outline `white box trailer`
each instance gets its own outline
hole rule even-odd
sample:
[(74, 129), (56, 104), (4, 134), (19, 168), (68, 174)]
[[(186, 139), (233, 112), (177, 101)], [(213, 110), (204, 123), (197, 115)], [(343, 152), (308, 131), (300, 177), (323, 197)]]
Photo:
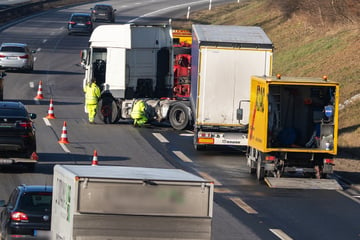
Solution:
[(214, 187), (213, 183), (195, 175), (178, 169), (168, 169), (133, 167), (111, 166), (64, 165), (58, 165), (54, 166), (53, 187), (52, 219), (51, 226), (52, 239), (73, 240), (96, 240), (100, 239), (123, 240), (137, 240), (172, 239), (183, 240), (187, 239), (210, 240), (213, 206), (213, 193)]
[(194, 143), (195, 149), (202, 149), (207, 145), (230, 145), (243, 147), (247, 147), (247, 135), (249, 119), (250, 81), (252, 75), (263, 75), (267, 76), (271, 75), (272, 67), (273, 44), (266, 34), (260, 27), (250, 26), (199, 25), (195, 23), (192, 28), (192, 61), (191, 92), (191, 104), (193, 112), (193, 119), (195, 120)]

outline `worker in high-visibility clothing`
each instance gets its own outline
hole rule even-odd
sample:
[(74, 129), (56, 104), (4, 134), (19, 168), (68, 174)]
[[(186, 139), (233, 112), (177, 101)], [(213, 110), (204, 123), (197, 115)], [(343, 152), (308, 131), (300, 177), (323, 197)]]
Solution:
[(147, 116), (146, 115), (146, 103), (142, 100), (136, 100), (134, 104), (130, 116), (131, 114), (131, 117), (134, 121), (134, 126), (138, 126), (140, 127), (144, 125), (148, 120)]
[(97, 86), (95, 77), (93, 78), (90, 83), (85, 85), (84, 87), (85, 99), (85, 104), (88, 115), (88, 119), (90, 124), (91, 124), (95, 123), (95, 119), (98, 101), (101, 95), (100, 88)]

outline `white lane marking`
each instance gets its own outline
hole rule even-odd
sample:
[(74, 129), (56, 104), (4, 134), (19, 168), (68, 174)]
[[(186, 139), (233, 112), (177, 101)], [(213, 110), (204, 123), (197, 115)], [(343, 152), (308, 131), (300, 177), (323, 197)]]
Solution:
[(46, 126), (51, 126), (51, 125), (50, 121), (46, 118), (43, 118), (44, 121)]
[(169, 143), (169, 142), (162, 134), (158, 133), (152, 133), (154, 137), (155, 137), (162, 143)]
[(194, 134), (192, 133), (181, 133), (180, 136), (187, 137), (194, 136)]
[(337, 190), (337, 192), (350, 199), (354, 201), (359, 204), (360, 204), (360, 199), (357, 199), (356, 196), (352, 196), (347, 193), (343, 191)]
[(187, 3), (177, 5), (168, 7), (161, 9), (159, 9), (155, 11), (144, 14), (142, 16), (132, 19), (128, 21), (130, 23), (142, 18), (151, 16), (155, 14), (159, 14), (159, 13), (168, 11), (179, 8), (184, 7), (188, 7), (190, 5), (203, 3), (201, 2), (208, 2), (208, 0), (204, 0), (202, 1), (198, 1)]
[(65, 152), (70, 153), (70, 150), (66, 147), (64, 143), (59, 143), (61, 147), (62, 147)]
[(193, 162), (191, 159), (186, 156), (183, 152), (179, 151), (173, 151), (174, 154), (183, 161), (186, 162)]
[(272, 233), (282, 240), (292, 240), (292, 238), (290, 237), (280, 229), (269, 229)]
[(40, 52), (42, 49), (41, 48), (37, 48), (36, 52)]
[(36, 87), (35, 86), (34, 82), (32, 81), (29, 82), (29, 87), (32, 88)]
[(249, 214), (258, 214), (258, 212), (251, 207), (241, 199), (238, 197), (229, 197), (229, 199), (242, 209)]
[(46, 43), (48, 40), (47, 39), (43, 39), (42, 43)]
[(222, 184), (217, 180), (206, 173), (204, 172), (199, 172), (197, 173), (205, 179), (213, 182), (215, 186), (222, 186)]

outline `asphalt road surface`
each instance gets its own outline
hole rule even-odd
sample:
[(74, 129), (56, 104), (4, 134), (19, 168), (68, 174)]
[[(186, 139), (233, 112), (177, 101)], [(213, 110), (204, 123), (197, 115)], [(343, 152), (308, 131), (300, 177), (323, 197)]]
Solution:
[[(135, 128), (128, 122), (124, 121), (117, 124), (107, 125), (99, 123), (94, 125), (87, 124), (87, 116), (84, 112), (84, 97), (82, 90), (83, 69), (79, 65), (79, 52), (88, 46), (89, 36), (68, 36), (66, 28), (67, 18), (74, 12), (88, 12), (94, 4), (86, 4), (77, 6), (49, 11), (10, 25), (3, 29), (0, 35), (0, 42), (27, 42), (32, 49), (37, 49), (34, 73), (21, 73), (9, 72), (5, 80), (4, 100), (19, 101), (25, 103), (30, 111), (36, 113), (37, 145), (40, 161), (34, 173), (27, 173), (19, 168), (0, 168), (0, 199), (7, 199), (11, 190), (18, 184), (52, 184), (52, 173), (54, 164), (91, 164), (93, 151), (97, 150), (100, 165), (114, 165), (171, 168), (179, 168), (198, 174), (215, 182), (216, 187), (212, 233), (212, 240), (297, 239), (360, 239), (360, 211), (357, 193), (347, 190), (345, 185), (345, 191), (271, 189), (248, 173), (244, 153), (232, 149), (218, 148), (201, 152), (195, 151), (192, 145), (192, 131), (176, 131), (166, 126), (154, 126)], [(106, 1), (117, 9), (116, 23), (123, 23), (134, 21), (166, 21), (170, 18), (185, 16), (189, 5), (194, 9), (207, 9), (209, 1), (161, 0), (125, 1)], [(66, 121), (69, 144), (58, 144), (64, 121)], [(51, 97), (53, 99), (55, 119), (51, 120), (43, 119), (47, 114)], [(33, 100), (37, 93), (39, 81), (43, 83), (44, 100)], [(214, 4), (233, 1), (213, 1)]]

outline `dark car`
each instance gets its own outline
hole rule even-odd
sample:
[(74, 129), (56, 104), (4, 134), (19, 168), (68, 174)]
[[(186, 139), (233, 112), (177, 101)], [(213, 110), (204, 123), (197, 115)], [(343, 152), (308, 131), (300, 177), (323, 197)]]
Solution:
[(93, 21), (95, 22), (100, 20), (101, 21), (105, 21), (114, 23), (115, 21), (115, 13), (116, 9), (112, 9), (114, 8), (110, 5), (108, 4), (97, 4), (92, 8), (91, 9), (91, 16)]
[(1, 224), (0, 226), (1, 240), (16, 239), (50, 239), (51, 216), (52, 200), (52, 193), (53, 189), (52, 186), (38, 185), (19, 185), (12, 192), (7, 203), (3, 200), (0, 200), (0, 207), (3, 207), (0, 217)]
[(1, 69), (12, 70), (20, 70), (29, 72), (33, 71), (34, 67), (34, 58), (33, 54), (37, 52), (34, 50), (30, 50), (27, 44), (23, 43), (2, 43), (0, 47), (0, 67)]
[(32, 120), (36, 118), (36, 114), (28, 112), (25, 106), (20, 102), (15, 102), (1, 101), (0, 104), (0, 165), (24, 164), (31, 170), (33, 170), (38, 159), (36, 152), (36, 144), (35, 127)]
[(89, 34), (93, 31), (93, 23), (91, 19), (91, 15), (88, 13), (73, 13), (70, 17), (69, 21), (68, 22), (68, 34), (70, 35), (74, 33), (78, 33)]

